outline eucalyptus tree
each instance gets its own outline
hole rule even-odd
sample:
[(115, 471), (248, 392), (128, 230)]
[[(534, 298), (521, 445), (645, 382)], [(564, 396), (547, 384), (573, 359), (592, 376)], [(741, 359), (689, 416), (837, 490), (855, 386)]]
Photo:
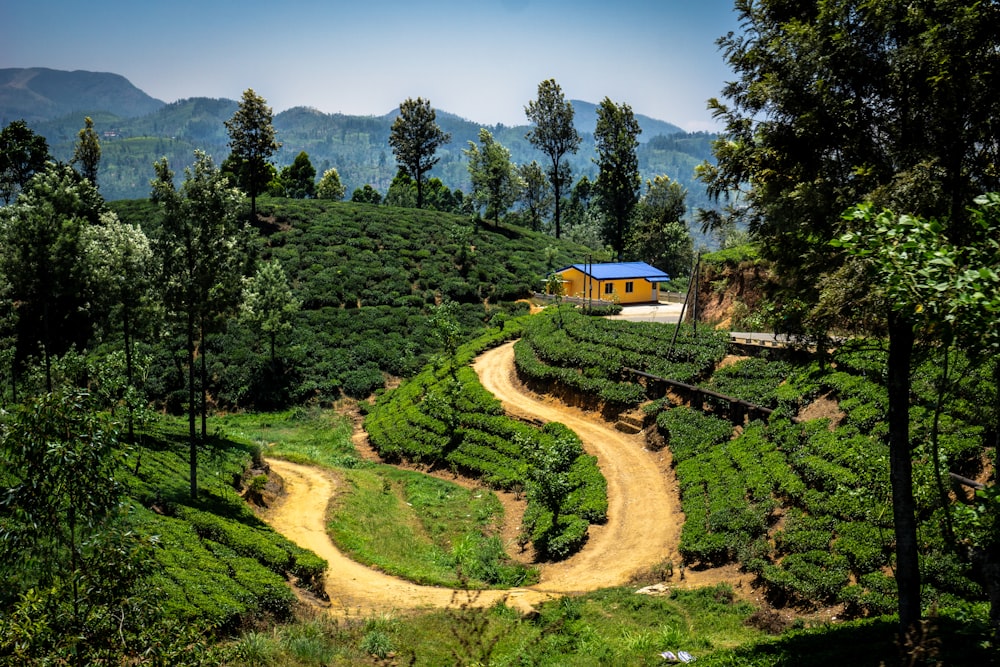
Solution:
[(642, 132), (629, 104), (617, 105), (606, 96), (597, 109), (597, 121), (595, 136), (599, 174), (595, 185), (606, 222), (605, 234), (620, 262), (634, 209), (638, 201), (641, 184), (636, 150), (639, 144), (637, 137)]
[(475, 205), (485, 207), (485, 217), (497, 224), (501, 215), (504, 215), (516, 199), (519, 185), (517, 171), (511, 160), (510, 151), (494, 139), (493, 135), (485, 128), (479, 130), (479, 147), (475, 142), (469, 141), (469, 148), (463, 151), (468, 159), (468, 170), (473, 190), (472, 195)]
[(626, 255), (646, 262), (662, 270), (673, 278), (685, 275), (691, 266), (694, 255), (693, 241), (687, 225), (683, 218), (687, 210), (686, 201), (687, 191), (677, 182), (664, 175), (659, 175), (646, 183), (646, 191), (641, 197), (637, 206), (635, 218), (626, 241)]
[(71, 163), (79, 166), (80, 173), (97, 188), (98, 169), (101, 157), (101, 148), (97, 133), (94, 129), (93, 120), (89, 117), (85, 117), (85, 127), (79, 131), (78, 138)]
[[(976, 194), (997, 189), (1000, 140), (995, 121), (1000, 115), (1000, 99), (995, 92), (1000, 81), (1000, 3), (977, 3), (838, 0), (821, 3), (789, 3), (777, 0), (736, 0), (742, 30), (718, 41), (737, 77), (723, 89), (729, 104), (711, 99), (710, 105), (726, 129), (714, 147), (717, 163), (700, 167), (710, 194), (720, 198), (740, 192), (749, 229), (764, 255), (775, 262), (787, 292), (799, 303), (817, 304), (824, 285), (834, 286), (835, 271), (846, 264), (843, 251), (830, 244), (846, 227), (839, 214), (864, 199), (903, 213), (947, 221), (942, 234), (959, 245), (967, 231), (968, 204)], [(916, 339), (913, 321), (904, 310), (892, 309), (879, 313), (888, 334), (889, 444), (896, 543), (896, 576), (901, 634), (917, 633), (920, 614), (920, 579), (909, 440), (910, 363)], [(836, 314), (859, 309), (859, 304), (826, 300)]]
[(248, 88), (243, 94), (237, 110), (231, 119), (224, 122), (231, 139), (228, 144), (239, 167), (240, 184), (247, 190), (251, 200), (251, 218), (256, 220), (256, 198), (270, 180), (269, 159), (280, 147), (273, 125), (273, 112), (264, 99), (253, 90)]
[(416, 188), (416, 208), (422, 208), (424, 200), (423, 191), (425, 176), (441, 158), (435, 156), (438, 148), (450, 142), (451, 135), (443, 131), (436, 121), (436, 113), (429, 101), (419, 97), (415, 100), (410, 97), (399, 106), (399, 113), (390, 130), (389, 144), (395, 154), (398, 167), (412, 178)]
[(88, 341), (91, 329), (90, 296), (90, 272), (86, 262), (84, 229), (98, 222), (104, 203), (95, 186), (67, 165), (51, 163), (31, 179), (14, 204), (0, 208), (0, 273), (5, 279), (9, 303), (16, 305), (16, 364), (21, 365), (32, 355), (41, 351), (46, 391), (52, 391), (52, 358), (72, 348), (83, 349)]
[(560, 222), (562, 186), (570, 182), (571, 175), (568, 166), (561, 161), (568, 154), (575, 154), (582, 140), (573, 123), (574, 111), (571, 103), (566, 101), (561, 89), (553, 78), (541, 82), (538, 87), (538, 97), (525, 107), (526, 117), (536, 126), (525, 135), (530, 143), (545, 154), (551, 162), (547, 172), (552, 187), (554, 199), (554, 227), (556, 239), (562, 234)]
[(26, 185), (34, 174), (43, 170), (49, 158), (48, 146), (45, 138), (35, 133), (29, 128), (24, 120), (10, 122), (0, 133), (0, 194), (5, 204), (9, 204)]
[(185, 170), (185, 180), (179, 190), (174, 188), (173, 175), (165, 158), (155, 164), (156, 177), (152, 182), (152, 199), (162, 207), (161, 233), (154, 245), (162, 271), (160, 281), (167, 311), (183, 330), (186, 343), (187, 383), (188, 396), (190, 488), (192, 498), (197, 496), (197, 437), (195, 416), (199, 409), (196, 403), (196, 364), (200, 361), (200, 390), (201, 437), (206, 436), (208, 378), (206, 361), (208, 336), (222, 324), (225, 317), (235, 312), (239, 306), (243, 276), (247, 273), (250, 262), (248, 227), (240, 222), (240, 210), (244, 202), (243, 194), (231, 186), (206, 153), (196, 150), (194, 165)]

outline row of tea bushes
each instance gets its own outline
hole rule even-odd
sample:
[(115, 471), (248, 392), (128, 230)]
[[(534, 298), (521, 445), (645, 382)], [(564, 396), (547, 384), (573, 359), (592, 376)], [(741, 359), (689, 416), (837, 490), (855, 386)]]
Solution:
[(240, 479), (253, 460), (249, 449), (215, 437), (203, 445), (199, 465), (199, 499), (191, 502), (188, 491), (187, 445), (166, 432), (156, 434), (141, 451), (141, 458), (129, 481), (136, 504), (133, 509), (137, 531), (156, 537), (153, 557), (157, 564), (150, 584), (157, 589), (167, 616), (184, 621), (203, 621), (222, 629), (238, 627), (244, 620), (266, 612), (282, 618), (290, 615), (296, 598), (286, 581), (290, 578), (315, 591), (322, 591), (326, 561), (278, 534), (258, 519), (231, 484)]
[[(484, 389), (469, 364), (477, 353), (520, 335), (522, 319), (489, 330), (480, 338), (459, 348), (454, 358), (438, 366), (429, 366), (409, 381), (379, 397), (368, 410), (365, 426), (373, 446), (388, 460), (401, 459), (455, 469), (499, 488), (527, 491), (528, 506), (523, 527), (524, 539), (531, 540), (540, 558), (561, 559), (578, 550), (585, 541), (588, 524), (606, 521), (607, 503), (606, 482), (596, 465), (596, 458), (585, 454), (576, 435), (558, 423), (539, 428), (505, 416), (498, 400)], [(552, 512), (533, 493), (528, 479), (532, 452), (550, 447), (556, 438), (571, 439), (575, 444), (575, 454), (567, 475), (567, 492), (558, 509), (558, 521), (552, 522)]]
[[(735, 562), (758, 576), (776, 598), (798, 603), (845, 603), (853, 612), (884, 613), (894, 608), (892, 512), (887, 449), (882, 437), (885, 427), (886, 394), (877, 374), (866, 367), (862, 374), (845, 371), (872, 358), (844, 346), (849, 360), (832, 368), (809, 367), (770, 373), (761, 363), (747, 363), (740, 371), (744, 386), (758, 385), (765, 397), (779, 376), (792, 371), (776, 403), (787, 407), (824, 395), (843, 411), (830, 417), (799, 422), (783, 408), (766, 423), (752, 422), (736, 430), (725, 420), (683, 406), (657, 413), (657, 424), (673, 453), (686, 517), (680, 551), (689, 565)], [(915, 449), (914, 477), (922, 544), (921, 569), (928, 597), (942, 600), (973, 599), (982, 593), (972, 579), (971, 568), (950, 545), (940, 494), (935, 487), (932, 458), (926, 444)], [(946, 415), (939, 422), (939, 455), (953, 467), (974, 466), (981, 450), (981, 428)], [(934, 413), (918, 400), (911, 410), (915, 441), (928, 432)], [(808, 396), (792, 397), (792, 388), (808, 388)], [(754, 379), (752, 368), (762, 369)]]
[(632, 322), (589, 317), (573, 306), (561, 305), (530, 319), (525, 325), (525, 335), (515, 346), (517, 370), (522, 377), (545, 384), (555, 383), (582, 394), (593, 396), (603, 402), (624, 409), (638, 405), (646, 399), (646, 389), (635, 380), (632, 369), (685, 382), (693, 382), (707, 375), (725, 355), (727, 339), (724, 334), (704, 329), (696, 336), (690, 327), (683, 324), (675, 337), (675, 327), (649, 322)]

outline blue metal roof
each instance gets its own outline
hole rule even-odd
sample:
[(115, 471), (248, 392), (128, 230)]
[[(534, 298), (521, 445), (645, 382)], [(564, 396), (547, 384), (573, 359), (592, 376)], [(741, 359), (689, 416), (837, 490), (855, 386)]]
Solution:
[(557, 274), (570, 268), (574, 268), (596, 280), (639, 279), (644, 279), (650, 282), (665, 282), (670, 280), (669, 276), (662, 271), (644, 262), (623, 262), (618, 263), (574, 264), (558, 270)]

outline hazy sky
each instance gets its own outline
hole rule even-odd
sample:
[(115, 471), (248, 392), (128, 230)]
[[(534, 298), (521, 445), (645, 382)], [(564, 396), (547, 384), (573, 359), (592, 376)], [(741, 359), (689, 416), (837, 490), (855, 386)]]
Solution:
[(677, 124), (687, 130), (718, 129), (706, 109), (706, 99), (719, 95), (724, 82), (732, 77), (714, 41), (737, 26), (732, 0), (375, 0), (369, 2), (222, 0), (94, 0), (84, 3), (67, 0), (1, 0), (0, 5), (0, 67), (44, 67), (120, 73), (149, 95), (167, 102), (194, 96), (239, 98), (243, 90), (253, 87), (277, 113), (292, 106), (309, 106), (328, 113), (383, 115), (411, 96), (429, 99), (433, 107), (485, 124), (525, 124), (524, 105), (536, 97), (539, 81), (554, 77), (567, 98), (599, 103), (605, 96), (631, 106), (633, 111)]

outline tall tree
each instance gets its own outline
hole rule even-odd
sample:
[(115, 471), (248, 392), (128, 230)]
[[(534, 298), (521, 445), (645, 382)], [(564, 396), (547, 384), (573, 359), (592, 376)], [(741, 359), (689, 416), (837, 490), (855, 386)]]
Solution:
[(493, 135), (485, 128), (481, 128), (479, 132), (480, 147), (470, 140), (468, 149), (462, 152), (468, 157), (468, 169), (473, 189), (472, 196), (476, 205), (485, 207), (485, 217), (497, 224), (501, 215), (505, 214), (516, 198), (518, 181), (517, 172), (510, 158), (510, 151), (494, 139)]
[(597, 109), (597, 123), (595, 133), (595, 140), (598, 157), (599, 174), (596, 183), (600, 204), (605, 213), (608, 225), (606, 235), (619, 260), (621, 259), (633, 212), (638, 201), (641, 184), (636, 150), (639, 144), (637, 137), (641, 133), (641, 129), (629, 105), (625, 104), (617, 105), (606, 96)]
[(301, 304), (300, 300), (295, 299), (280, 260), (274, 259), (260, 265), (253, 277), (245, 282), (241, 309), (243, 318), (255, 326), (266, 336), (269, 342), (271, 370), (275, 369), (277, 337), (293, 329), (291, 321)]
[(538, 99), (529, 102), (525, 109), (527, 118), (536, 126), (525, 135), (529, 142), (543, 152), (550, 160), (548, 175), (552, 185), (554, 200), (554, 225), (556, 239), (561, 236), (560, 216), (561, 208), (562, 186), (569, 182), (570, 174), (566, 165), (562, 163), (562, 158), (568, 154), (575, 154), (582, 140), (573, 123), (574, 111), (571, 103), (566, 101), (560, 87), (553, 78), (541, 82), (538, 87)]
[(50, 163), (45, 170), (34, 176), (14, 204), (0, 208), (0, 272), (6, 279), (10, 297), (17, 309), (17, 358), (20, 363), (41, 350), (47, 392), (52, 390), (51, 359), (75, 346), (80, 350), (86, 345), (91, 327), (88, 289), (90, 272), (87, 268), (83, 229), (98, 222), (104, 203), (95, 187), (68, 165)]
[(85, 127), (79, 131), (78, 138), (71, 163), (79, 166), (80, 173), (97, 188), (98, 169), (101, 157), (101, 146), (92, 120), (88, 115), (85, 119)]
[(346, 188), (343, 184), (336, 168), (331, 168), (324, 172), (317, 187), (316, 196), (320, 199), (339, 201), (343, 199), (346, 193)]
[(436, 114), (429, 101), (419, 97), (415, 100), (410, 97), (400, 105), (398, 117), (394, 121), (390, 132), (389, 143), (396, 157), (398, 166), (412, 178), (416, 187), (416, 208), (423, 208), (423, 193), (424, 177), (441, 158), (435, 156), (437, 149), (451, 141), (451, 135), (443, 131), (436, 122)]
[(316, 171), (311, 162), (308, 155), (305, 151), (301, 151), (296, 157), (291, 165), (284, 168), (281, 172), (280, 181), (283, 186), (286, 197), (299, 199), (312, 198), (316, 196)]
[(150, 313), (153, 308), (153, 282), (156, 270), (152, 248), (148, 238), (139, 226), (122, 223), (114, 213), (109, 211), (102, 214), (100, 224), (85, 228), (84, 233), (88, 263), (96, 286), (95, 293), (100, 296), (109, 314), (120, 322), (122, 337), (122, 349), (125, 361), (125, 400), (128, 411), (128, 439), (134, 443), (133, 398), (137, 392), (134, 357), (136, 330), (142, 326), (147, 332), (151, 330)]
[(48, 145), (44, 137), (35, 133), (29, 128), (24, 120), (12, 121), (0, 133), (0, 196), (8, 205), (26, 185), (32, 176), (43, 169), (49, 157)]
[(520, 185), (518, 199), (526, 214), (528, 227), (533, 230), (540, 231), (542, 227), (542, 222), (547, 216), (553, 205), (553, 199), (549, 185), (545, 178), (544, 171), (536, 161), (518, 166), (518, 174)]
[(239, 107), (231, 119), (224, 123), (231, 139), (228, 144), (240, 166), (241, 182), (246, 188), (251, 200), (251, 219), (256, 220), (256, 198), (270, 180), (268, 172), (269, 159), (282, 145), (276, 141), (276, 134), (273, 125), (273, 112), (264, 99), (251, 89), (247, 89), (243, 94)]
[[(197, 497), (197, 446), (196, 413), (201, 412), (202, 438), (206, 430), (207, 396), (207, 338), (225, 315), (234, 312), (239, 302), (241, 280), (247, 269), (247, 227), (239, 223), (239, 213), (244, 201), (242, 193), (228, 186), (228, 182), (205, 153), (196, 150), (194, 166), (185, 170), (186, 178), (179, 191), (174, 188), (173, 175), (165, 158), (155, 164), (156, 177), (152, 182), (152, 199), (163, 207), (162, 231), (154, 246), (160, 260), (165, 303), (185, 333), (188, 395), (190, 490), (192, 498)], [(196, 367), (200, 361), (200, 411), (196, 398)]]
[[(844, 263), (843, 252), (829, 243), (844, 229), (839, 213), (863, 199), (902, 212), (949, 221), (944, 235), (960, 243), (967, 218), (966, 205), (976, 193), (997, 190), (1000, 100), (995, 94), (1000, 76), (1000, 5), (995, 2), (970, 3), (843, 0), (793, 4), (777, 0), (737, 0), (736, 7), (743, 30), (718, 42), (738, 77), (723, 89), (729, 105), (713, 99), (709, 104), (727, 129), (715, 145), (717, 166), (702, 165), (701, 175), (716, 198), (742, 191), (750, 230), (764, 254), (774, 260), (788, 290), (805, 302), (817, 302), (822, 278)], [(903, 635), (919, 632), (920, 590), (909, 443), (909, 364), (915, 340), (914, 323), (904, 312), (893, 310), (882, 315), (889, 338), (889, 444), (895, 521), (900, 630)]]
[(646, 192), (639, 201), (634, 222), (626, 241), (626, 253), (630, 256), (650, 264), (664, 271), (672, 278), (687, 274), (693, 259), (693, 240), (683, 217), (686, 212), (686, 190), (677, 182), (664, 175), (654, 177), (654, 181), (647, 181)]

